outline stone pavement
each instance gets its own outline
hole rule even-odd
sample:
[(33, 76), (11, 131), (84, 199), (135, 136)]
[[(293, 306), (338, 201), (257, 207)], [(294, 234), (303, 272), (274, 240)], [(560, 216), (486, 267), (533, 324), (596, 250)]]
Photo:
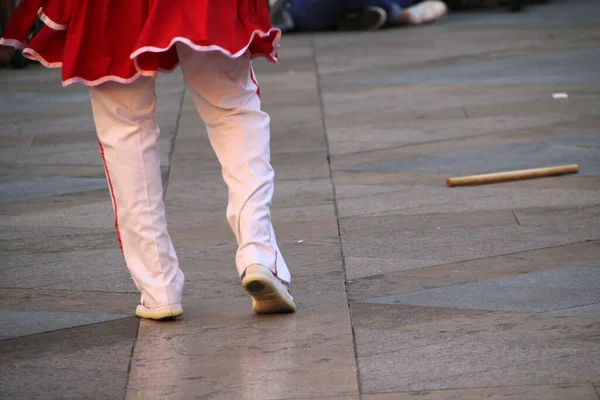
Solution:
[[(331, 33), (285, 36), (279, 67), (256, 62), (266, 112), (272, 113), (272, 159), (277, 174), (273, 216), (282, 250), (294, 274), (293, 289), (300, 310), (295, 315), (254, 316), (233, 267), (235, 244), (224, 218), (227, 193), (201, 123), (177, 73), (160, 77), (158, 85), (167, 209), (172, 235), (187, 279), (184, 319), (168, 323), (139, 321), (133, 314), (138, 297), (115, 240), (111, 207), (85, 89), (77, 85), (61, 90), (59, 72), (33, 67), (23, 71), (0, 69), (0, 398), (5, 399), (210, 399), (326, 399), (403, 400), (497, 399), (598, 400), (600, 384), (600, 5), (596, 0), (559, 0), (512, 15), (504, 10), (452, 14), (441, 23), (425, 27), (365, 33)], [(445, 188), (445, 178), (453, 176), (578, 162), (582, 170), (576, 175), (472, 187)], [(556, 92), (567, 92), (567, 100), (552, 99)]]

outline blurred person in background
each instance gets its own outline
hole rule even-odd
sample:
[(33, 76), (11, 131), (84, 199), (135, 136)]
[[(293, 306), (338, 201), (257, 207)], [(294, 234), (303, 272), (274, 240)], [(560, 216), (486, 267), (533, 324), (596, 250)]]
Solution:
[[(15, 68), (24, 68), (29, 64), (35, 63), (33, 61), (28, 59), (23, 56), (20, 49), (16, 49), (12, 46), (0, 45), (0, 68), (9, 65)], [(18, 2), (15, 0), (0, 0), (0, 37), (2, 36), (10, 20), (15, 12)], [(41, 29), (44, 25), (37, 17), (29, 35), (27, 41), (31, 40)]]
[[(0, 36), (6, 27), (15, 10), (15, 4), (14, 0), (0, 0)], [(10, 63), (13, 58), (14, 53), (14, 49), (12, 47), (4, 46), (0, 46), (0, 67)]]
[(419, 2), (412, 0), (275, 0), (270, 2), (273, 23), (285, 31), (315, 31), (335, 29), (348, 30), (375, 30), (386, 26), (417, 25), (433, 22), (443, 17), (447, 12), (447, 5), (441, 0), (430, 0)]

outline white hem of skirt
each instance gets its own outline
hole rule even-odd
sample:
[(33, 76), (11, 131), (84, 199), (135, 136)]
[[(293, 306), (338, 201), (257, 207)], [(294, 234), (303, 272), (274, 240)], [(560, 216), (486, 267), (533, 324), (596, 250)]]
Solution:
[[(125, 84), (133, 82), (141, 76), (146, 76), (155, 77), (158, 72), (166, 73), (170, 73), (178, 67), (179, 63), (174, 66), (171, 70), (158, 69), (157, 71), (151, 70), (142, 70), (137, 63), (137, 57), (146, 52), (160, 53), (168, 50), (178, 42), (181, 42), (196, 51), (219, 51), (225, 55), (232, 58), (237, 58), (248, 53), (249, 48), (256, 36), (263, 38), (268, 36), (275, 32), (277, 33), (272, 43), (273, 51), (269, 54), (256, 53), (248, 57), (253, 59), (258, 58), (265, 58), (273, 63), (277, 63), (277, 54), (281, 37), (281, 30), (272, 27), (268, 32), (255, 30), (251, 35), (247, 45), (235, 53), (233, 53), (219, 46), (214, 45), (206, 46), (195, 45), (191, 40), (184, 37), (176, 37), (172, 39), (168, 46), (163, 48), (148, 46), (137, 49), (130, 56), (134, 63), (137, 72), (131, 78), (125, 78), (113, 75), (109, 75), (93, 80), (88, 80), (82, 77), (72, 77), (63, 81), (62, 85), (67, 86), (74, 83), (81, 83), (87, 86), (96, 86), (111, 81)], [(23, 55), (28, 58), (39, 62), (47, 68), (62, 68), (62, 62), (56, 62), (52, 63), (47, 61), (36, 51), (26, 47), (23, 51)], [(10, 39), (0, 39), (0, 44), (12, 45), (14, 48), (16, 44), (21, 44), (19, 41)]]

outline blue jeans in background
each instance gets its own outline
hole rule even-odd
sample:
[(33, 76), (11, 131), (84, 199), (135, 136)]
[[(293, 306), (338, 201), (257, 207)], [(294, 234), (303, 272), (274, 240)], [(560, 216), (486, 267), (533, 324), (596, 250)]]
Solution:
[(397, 22), (403, 9), (411, 5), (416, 1), (412, 0), (291, 0), (287, 10), (290, 14), (294, 22), (295, 30), (306, 31), (314, 31), (325, 30), (334, 28), (339, 20), (346, 14), (360, 11), (368, 7), (379, 7), (386, 11), (388, 18), (388, 22)]

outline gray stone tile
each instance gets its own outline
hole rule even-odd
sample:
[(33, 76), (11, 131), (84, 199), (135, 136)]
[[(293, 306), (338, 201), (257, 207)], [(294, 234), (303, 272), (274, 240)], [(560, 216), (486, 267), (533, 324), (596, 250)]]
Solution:
[[(133, 284), (126, 270), (122, 254), (116, 243), (113, 249), (66, 252), (2, 255), (2, 277), (0, 281), (0, 286), (7, 288), (33, 288), (38, 287), (55, 288), (59, 285), (65, 285), (64, 289), (75, 290), (89, 288), (90, 290), (101, 281), (108, 280), (105, 284), (107, 288), (114, 287), (120, 282), (124, 282), (127, 286), (133, 288)], [(117, 273), (116, 277), (110, 276)]]
[(376, 234), (387, 232), (408, 231), (422, 231), (469, 227), (502, 226), (519, 224), (512, 211), (508, 210), (498, 210), (496, 211), (490, 211), (466, 213), (429, 214), (421, 215), (395, 215), (354, 217), (342, 218), (339, 222), (342, 235), (363, 235), (371, 233)]
[(16, 147), (29, 146), (32, 142), (35, 136), (31, 134), (29, 135), (4, 135), (0, 134), (0, 145), (2, 148), (11, 147)]
[(594, 221), (576, 224), (579, 229), (574, 230), (572, 226), (557, 227), (552, 231), (549, 226), (499, 226), (443, 229), (420, 232), (407, 230), (362, 236), (359, 233), (342, 237), (348, 279), (356, 279), (386, 273), (480, 259), (550, 247), (567, 245), (588, 240), (598, 240), (598, 224)]
[[(386, 305), (370, 303), (351, 303), (351, 308), (354, 327), (367, 330), (357, 349), (357, 356), (368, 357), (380, 354), (389, 354), (412, 347), (410, 342), (395, 340), (394, 336), (407, 334), (426, 335), (445, 335), (468, 338), (480, 335), (495, 336), (509, 341), (535, 343), (544, 346), (549, 342), (569, 342), (578, 343), (583, 346), (596, 345), (597, 330), (600, 325), (600, 321), (596, 318), (569, 316), (553, 316), (542, 313), (519, 313), (464, 309), (399, 305)], [(371, 340), (378, 336), (378, 340)]]
[(77, 326), (93, 324), (128, 317), (124, 315), (82, 313), (50, 311), (30, 311), (8, 310), (0, 310), (0, 318), (4, 322), (0, 328), (0, 336), (6, 338), (10, 338), (75, 327)]
[(9, 115), (21, 112), (23, 109), (23, 104), (26, 103), (28, 113), (36, 113), (63, 109), (68, 111), (74, 107), (82, 107), (82, 104), (89, 109), (90, 103), (88, 92), (75, 92), (71, 93), (67, 96), (63, 95), (58, 97), (56, 93), (32, 92), (24, 90), (14, 91), (3, 91), (3, 95), (0, 99), (0, 116)]
[(440, 120), (406, 120), (400, 127), (396, 121), (392, 123), (386, 122), (376, 123), (357, 126), (357, 125), (328, 129), (328, 135), (331, 154), (335, 156), (385, 149), (389, 148), (456, 139), (467, 139), (484, 135), (491, 135), (549, 127), (557, 124), (574, 122), (578, 120), (578, 115), (560, 114), (512, 117), (500, 116), (464, 119)]
[[(550, 125), (542, 125), (520, 129), (510, 129), (506, 131), (500, 131), (474, 136), (466, 136), (458, 135), (454, 138), (448, 138), (437, 141), (424, 141), (404, 144), (379, 150), (343, 155), (334, 155), (331, 159), (332, 169), (336, 171), (348, 167), (375, 162), (397, 161), (406, 158), (411, 158), (423, 156), (436, 156), (473, 150), (524, 142), (539, 142), (554, 136), (565, 136), (587, 131), (597, 131), (600, 127), (599, 122), (592, 119), (581, 118), (570, 121), (565, 121)], [(451, 125), (458, 123), (462, 125), (462, 121), (455, 120)], [(428, 125), (433, 123), (428, 121)]]
[[(18, 226), (14, 225), (10, 226), (5, 225), (0, 227), (0, 239), (9, 241), (26, 240), (30, 240), (34, 237), (40, 237), (55, 236), (59, 237), (64, 236), (68, 237), (78, 235), (101, 235), (107, 233), (107, 229), (89, 228), (58, 227), (46, 226)], [(14, 248), (12, 245), (5, 248), (3, 246), (2, 251), (7, 251)]]
[(362, 400), (411, 400), (417, 398), (421, 400), (472, 400), (487, 399), (492, 400), (509, 399), (518, 400), (522, 399), (535, 400), (562, 400), (566, 399), (579, 400), (597, 400), (595, 392), (593, 388), (590, 384), (573, 384), (569, 385), (556, 385), (522, 386), (483, 388), (446, 390), (440, 391), (431, 390), (410, 392), (383, 393), (363, 395)]
[(55, 312), (60, 312), (107, 314), (115, 314), (133, 316), (140, 297), (138, 293), (114, 293), (91, 291), (59, 290), (35, 289), (0, 289), (0, 302), (4, 310), (14, 310), (25, 311), (29, 310)]
[(12, 215), (2, 216), (0, 220), (0, 224), (6, 225), (29, 226), (77, 227), (107, 229), (114, 228), (114, 215), (109, 193), (104, 191), (101, 195), (105, 199), (100, 202), (93, 202), (90, 204), (79, 204), (69, 208), (60, 208), (54, 209), (46, 207), (41, 207), (31, 210), (26, 214), (19, 213)]
[(128, 318), (41, 334), (0, 341), (0, 398), (70, 399), (93, 398), (122, 398), (125, 392), (130, 356), (138, 325), (138, 318)]
[[(571, 308), (600, 303), (600, 292), (597, 287), (597, 283), (600, 278), (600, 264), (588, 264), (590, 265), (568, 267), (513, 276), (422, 291), (366, 300), (363, 302), (390, 304), (402, 304), (433, 307), (443, 307), (509, 311), (514, 312), (550, 312), (554, 315), (573, 315)], [(584, 311), (600, 318), (600, 314), (591, 314), (595, 309), (589, 308)]]
[[(167, 395), (172, 398), (180, 398), (191, 392), (204, 396), (211, 394), (221, 398), (245, 396), (271, 399), (313, 396), (317, 398), (357, 393), (350, 334), (338, 328), (345, 319), (331, 308), (328, 312), (322, 311), (317, 314), (300, 313), (292, 316), (272, 317), (263, 318), (231, 314), (227, 317), (199, 318), (193, 316), (177, 325), (161, 326), (154, 324), (142, 324), (134, 355), (128, 397), (140, 396), (147, 397), (155, 393)], [(147, 369), (149, 363), (160, 365), (160, 368)], [(198, 341), (194, 338), (200, 334), (204, 340)], [(183, 371), (179, 365), (190, 366)], [(327, 347), (327, 355), (320, 350)], [(319, 321), (330, 321), (324, 325)]]
[(596, 220), (600, 219), (600, 206), (596, 205), (589, 206), (570, 208), (535, 208), (519, 210), (514, 210), (515, 216), (521, 225), (529, 225), (556, 224), (586, 220)]
[[(369, 304), (352, 304), (352, 312), (363, 392), (367, 393), (502, 387), (521, 385), (573, 384), (595, 381), (594, 375), (600, 374), (600, 365), (595, 356), (598, 351), (597, 337), (598, 321), (587, 318), (549, 316), (542, 314), (492, 312), (487, 311)], [(508, 370), (520, 370), (522, 374), (506, 374)]]
[[(535, 85), (560, 85), (577, 84), (581, 85), (600, 84), (599, 80), (592, 66), (585, 61), (592, 57), (600, 57), (600, 49), (587, 49), (583, 50), (575, 50), (559, 51), (547, 54), (522, 55), (514, 58), (476, 62), (466, 64), (427, 68), (423, 68), (411, 71), (405, 71), (401, 74), (387, 75), (378, 75), (355, 79), (351, 84), (386, 84), (390, 85), (407, 84), (457, 84), (466, 83), (473, 84), (506, 85), (528, 84)], [(571, 73), (573, 64), (578, 66), (578, 72), (576, 76)], [(531, 64), (539, 66), (535, 69), (529, 68)]]
[(595, 191), (574, 189), (570, 190), (547, 188), (536, 189), (525, 187), (511, 187), (504, 184), (451, 188), (444, 188), (444, 180), (441, 176), (439, 187), (396, 185), (396, 191), (341, 199), (337, 202), (341, 218), (363, 215), (379, 216), (392, 214), (397, 215), (405, 215), (471, 212), (485, 210), (503, 210), (520, 209), (534, 207), (571, 207), (595, 205), (599, 203), (598, 195)]
[(107, 184), (106, 179), (59, 178), (46, 178), (10, 180), (3, 179), (0, 183), (0, 202), (12, 202), (21, 201), (59, 195), (89, 191), (107, 188)]
[(426, 156), (379, 163), (373, 163), (356, 166), (350, 170), (388, 172), (423, 172), (453, 174), (479, 174), (571, 164), (579, 164), (580, 168), (579, 174), (585, 176), (600, 176), (600, 138), (596, 132), (584, 132), (577, 134), (547, 138), (543, 141), (518, 143), (442, 155), (435, 157)]
[[(427, 289), (492, 279), (538, 271), (543, 271), (573, 265), (582, 265), (597, 262), (599, 248), (597, 242), (584, 242), (570, 245), (546, 248), (454, 263), (438, 265), (417, 269), (407, 269), (403, 271), (380, 274), (358, 279), (353, 279), (347, 282), (347, 288), (350, 300), (354, 301), (364, 299), (417, 291)], [(389, 269), (393, 269), (394, 259), (376, 259), (345, 257), (346, 265), (362, 263), (366, 266), (381, 263), (389, 264)]]
[[(422, 332), (396, 332), (386, 335), (387, 339), (406, 343), (405, 347), (394, 352), (382, 353), (358, 359), (363, 389), (366, 393), (380, 391), (408, 391), (527, 385), (569, 384), (593, 381), (600, 372), (597, 356), (600, 349), (594, 343), (567, 341), (545, 341), (509, 338), (497, 333), (469, 334), (430, 334)], [(380, 331), (374, 330), (356, 329), (357, 347), (370, 335), (377, 335), (381, 341), (383, 337)]]
[[(579, 112), (571, 108), (572, 104), (588, 106), (587, 102), (592, 102), (598, 97), (595, 92), (581, 86), (561, 86), (561, 89), (571, 94), (568, 102), (558, 102), (552, 98), (553, 91), (546, 86), (518, 85), (499, 86), (490, 91), (486, 85), (407, 85), (397, 86), (381, 85), (339, 86), (328, 88), (326, 83), (323, 95), (326, 117), (356, 113), (365, 113), (365, 110), (391, 114), (395, 111), (400, 114), (407, 111), (409, 116), (419, 116), (415, 112), (434, 117), (437, 111), (464, 108), (463, 116), (470, 118), (502, 114), (521, 115), (533, 112), (545, 115), (549, 110)], [(376, 98), (377, 102), (370, 103), (366, 100)], [(460, 107), (457, 106), (457, 96), (460, 96)], [(365, 117), (370, 120), (370, 114)]]
[(596, 317), (600, 316), (600, 302), (598, 303), (580, 306), (571, 307), (569, 308), (552, 311), (546, 312), (546, 314), (553, 315), (581, 316)]
[[(48, 284), (39, 284), (34, 287), (52, 290), (85, 291), (95, 291), (111, 293), (126, 293), (139, 294), (139, 293), (123, 261), (122, 265), (110, 269), (111, 271), (116, 269), (116, 272), (99, 273), (93, 274), (88, 270), (87, 275), (84, 279), (72, 276), (76, 274), (68, 276), (61, 276), (57, 279), (52, 281), (48, 280)], [(137, 301), (129, 305), (132, 310), (140, 302)], [(16, 287), (32, 287), (21, 284)]]
[(331, 183), (329, 179), (330, 175), (329, 166), (327, 162), (327, 156), (326, 152), (321, 150), (317, 152), (289, 153), (273, 153), (271, 162), (275, 171), (278, 181), (288, 180), (325, 178)]
[(61, 235), (55, 235), (56, 232), (49, 233), (44, 235), (34, 235), (20, 236), (9, 239), (0, 239), (0, 250), (2, 255), (17, 254), (35, 254), (54, 253), (62, 251), (67, 252), (71, 252), (79, 250), (86, 250), (113, 249), (118, 243), (115, 232), (99, 233), (85, 233), (76, 229)]

